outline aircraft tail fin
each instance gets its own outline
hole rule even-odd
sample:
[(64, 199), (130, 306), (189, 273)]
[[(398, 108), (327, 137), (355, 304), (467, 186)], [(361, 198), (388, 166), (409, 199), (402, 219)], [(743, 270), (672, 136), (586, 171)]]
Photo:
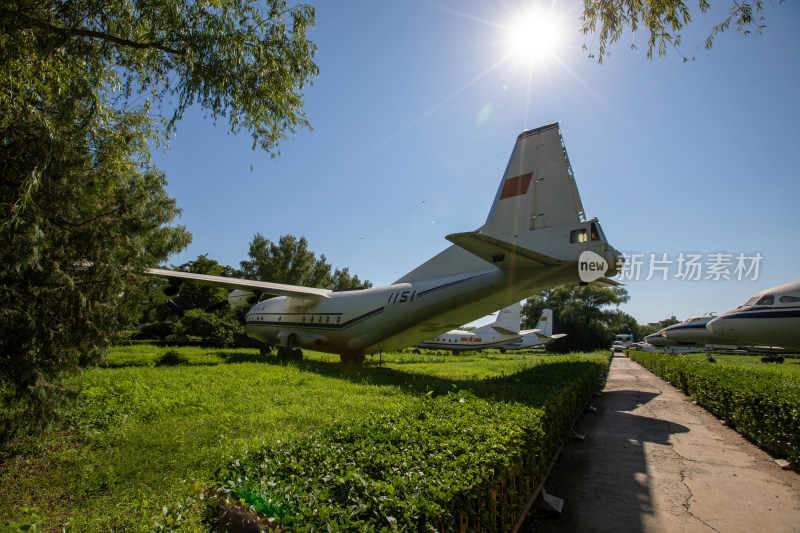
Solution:
[(535, 329), (539, 330), (541, 334), (547, 337), (553, 337), (553, 309), (544, 309)]
[(503, 309), (499, 312), (496, 320), (493, 325), (495, 326), (514, 333), (518, 333), (520, 330), (520, 318), (521, 306), (519, 302), (518, 302)]
[(519, 135), (485, 224), (480, 231), (497, 237), (515, 235), (532, 230), (585, 220), (585, 215), (574, 176), (557, 122), (549, 125), (526, 131)]
[(396, 281), (400, 283), (475, 271), (495, 266), (505, 270), (525, 269), (559, 265), (563, 262), (548, 255), (551, 248), (543, 235), (538, 241), (533, 231), (566, 224), (578, 224), (585, 220), (585, 214), (560, 131), (558, 123), (553, 124), (522, 132), (518, 137), (485, 222), (478, 230), (450, 235), (446, 238), (456, 245), (444, 251)]

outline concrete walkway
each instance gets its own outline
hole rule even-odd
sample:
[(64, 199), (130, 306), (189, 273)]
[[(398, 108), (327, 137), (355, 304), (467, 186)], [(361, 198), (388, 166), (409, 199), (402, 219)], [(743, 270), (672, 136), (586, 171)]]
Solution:
[(800, 532), (800, 474), (780, 469), (772, 458), (698, 406), (687, 400), (686, 396), (619, 352), (613, 359), (607, 383), (602, 395), (593, 402), (598, 412), (585, 414), (575, 429), (586, 436), (584, 443), (572, 442), (566, 445), (545, 487), (549, 493), (565, 500), (563, 515), (559, 518), (530, 515), (521, 528), (522, 532), (556, 531), (653, 533), (670, 532)]

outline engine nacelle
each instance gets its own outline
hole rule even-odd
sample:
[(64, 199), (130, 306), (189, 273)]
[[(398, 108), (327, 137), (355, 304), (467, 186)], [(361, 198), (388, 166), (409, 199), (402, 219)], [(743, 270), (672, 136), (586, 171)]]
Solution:
[(258, 302), (259, 297), (253, 291), (239, 290), (232, 290), (228, 296), (228, 302), (231, 309), (236, 310), (248, 308)]
[(180, 290), (180, 286), (172, 283), (166, 283), (156, 287), (152, 292), (151, 295), (153, 301), (158, 304), (163, 304), (177, 296)]

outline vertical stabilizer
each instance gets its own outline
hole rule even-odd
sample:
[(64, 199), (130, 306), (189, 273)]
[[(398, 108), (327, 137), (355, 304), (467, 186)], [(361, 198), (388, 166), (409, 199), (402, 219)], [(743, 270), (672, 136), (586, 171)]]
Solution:
[(520, 320), (521, 306), (519, 302), (518, 302), (501, 310), (498, 314), (496, 321), (493, 325), (495, 325), (510, 331), (516, 332), (520, 332)]
[(519, 135), (487, 219), (481, 231), (487, 234), (499, 237), (519, 234), (527, 231), (586, 220), (575, 180), (557, 123), (531, 130), (526, 131)]
[(553, 335), (553, 313), (552, 309), (544, 309), (535, 329), (539, 330), (541, 334), (550, 337)]

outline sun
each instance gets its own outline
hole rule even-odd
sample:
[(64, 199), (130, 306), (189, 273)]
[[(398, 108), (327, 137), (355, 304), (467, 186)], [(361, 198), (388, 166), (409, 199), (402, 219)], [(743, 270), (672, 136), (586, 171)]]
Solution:
[(549, 62), (557, 57), (559, 50), (564, 44), (566, 33), (561, 18), (551, 9), (542, 7), (538, 8), (532, 8), (515, 16), (512, 21), (505, 28), (506, 33), (505, 38), (508, 58), (532, 67)]

